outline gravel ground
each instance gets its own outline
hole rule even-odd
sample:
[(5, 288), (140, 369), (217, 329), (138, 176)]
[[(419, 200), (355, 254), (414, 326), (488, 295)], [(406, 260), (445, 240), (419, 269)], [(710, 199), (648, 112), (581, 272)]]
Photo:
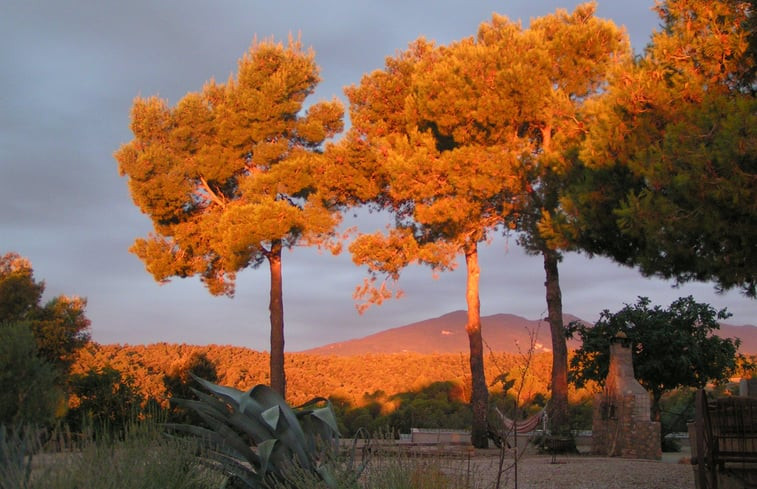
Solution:
[[(622, 489), (633, 488), (656, 489), (694, 489), (694, 473), (691, 464), (665, 461), (634, 460), (615, 458), (604, 458), (582, 455), (578, 456), (558, 456), (554, 464), (550, 456), (525, 456), (518, 461), (518, 489)], [(492, 487), (491, 482), (497, 479), (496, 457), (476, 455), (473, 460), (473, 472), (477, 480), (481, 482), (481, 487)], [(505, 471), (502, 488), (515, 488), (514, 470)]]

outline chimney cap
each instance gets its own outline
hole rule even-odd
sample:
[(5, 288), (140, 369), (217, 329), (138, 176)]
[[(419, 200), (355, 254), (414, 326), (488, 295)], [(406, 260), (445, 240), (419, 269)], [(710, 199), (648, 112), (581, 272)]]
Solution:
[(611, 343), (618, 344), (619, 344), (625, 347), (629, 347), (631, 342), (627, 335), (624, 331), (620, 331), (615, 334), (615, 336), (611, 339)]

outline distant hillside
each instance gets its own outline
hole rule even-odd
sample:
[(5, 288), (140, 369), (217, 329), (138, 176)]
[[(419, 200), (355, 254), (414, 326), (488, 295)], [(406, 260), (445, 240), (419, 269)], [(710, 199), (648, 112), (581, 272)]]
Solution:
[(741, 338), (741, 345), (739, 350), (742, 354), (751, 355), (757, 355), (757, 326), (751, 325), (745, 325), (739, 326), (727, 324), (721, 324), (721, 328), (717, 333), (718, 336), (726, 338)]
[[(440, 354), (468, 352), (468, 339), (465, 327), (467, 316), (465, 311), (455, 311), (436, 318), (426, 320), (390, 329), (361, 338), (329, 344), (301, 352), (306, 354), (348, 356), (374, 353), (379, 354), (411, 352), (425, 354)], [(482, 331), (486, 348), (496, 352), (515, 353), (526, 352), (530, 343), (530, 335), (535, 334), (536, 352), (551, 352), (551, 337), (548, 323), (544, 320), (531, 320), (511, 314), (497, 314), (482, 317)], [(746, 354), (757, 354), (757, 327), (749, 325), (739, 326), (722, 324), (718, 336), (730, 338), (740, 338), (742, 342), (740, 352)], [(578, 340), (571, 340), (568, 344), (568, 349), (575, 349), (581, 346)], [(570, 315), (564, 315), (564, 324), (581, 319)]]
[[(347, 356), (374, 353), (398, 353), (409, 352), (425, 354), (441, 354), (465, 352), (469, 351), (468, 337), (465, 328), (467, 317), (466, 311), (455, 311), (438, 317), (387, 330), (361, 338), (335, 343), (304, 351), (309, 354)], [(482, 317), (482, 330), (486, 350), (509, 353), (525, 353), (529, 348), (531, 334), (534, 334), (536, 352), (551, 352), (551, 337), (548, 323), (544, 320), (531, 320), (511, 314), (497, 314)], [(565, 314), (564, 319), (566, 324), (579, 318)], [(568, 344), (569, 349), (577, 348), (580, 342), (572, 341)]]

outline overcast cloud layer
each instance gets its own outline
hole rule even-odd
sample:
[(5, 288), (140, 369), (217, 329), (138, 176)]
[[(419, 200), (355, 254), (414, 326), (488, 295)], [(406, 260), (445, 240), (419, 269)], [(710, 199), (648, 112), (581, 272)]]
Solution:
[[(93, 338), (100, 343), (149, 343), (157, 341), (243, 345), (262, 350), (268, 349), (268, 270), (247, 270), (240, 274), (235, 299), (212, 297), (196, 279), (176, 280), (162, 287), (155, 283), (137, 258), (127, 251), (134, 239), (150, 232), (151, 222), (131, 203), (126, 180), (119, 177), (113, 152), (132, 137), (128, 124), (133, 97), (158, 94), (173, 104), (189, 91), (199, 90), (210, 77), (225, 82), (254, 37), (285, 40), (289, 33), (300, 33), (303, 43), (314, 48), (323, 80), (313, 100), (338, 98), (345, 102), (342, 87), (359, 83), (361, 75), (383, 67), (384, 60), (421, 35), (443, 44), (469, 36), (495, 11), (527, 25), (530, 18), (545, 15), (560, 7), (572, 9), (580, 2), (535, 0), (521, 1), (267, 1), (245, 0), (216, 2), (193, 0), (109, 2), (105, 1), (10, 0), (0, 5), (0, 253), (14, 251), (32, 260), (36, 277), (47, 282), (47, 298), (61, 293), (88, 297)], [(355, 337), (465, 308), (463, 270), (433, 278), (426, 268), (411, 269), (402, 275), (405, 297), (357, 315), (352, 298), (352, 289), (362, 281), (364, 272), (352, 265), (348, 255), (336, 257), (308, 249), (297, 249), (283, 257), (287, 350), (294, 351)], [(594, 321), (602, 309), (615, 310), (643, 295), (664, 306), (686, 294), (734, 313), (733, 324), (757, 323), (755, 303), (734, 292), (717, 296), (711, 284), (692, 284), (673, 290), (668, 282), (641, 278), (637, 272), (619, 267), (608, 261), (569, 255), (560, 268), (565, 312)], [(498, 239), (482, 250), (482, 314), (513, 313), (532, 319), (546, 315), (541, 258), (525, 256), (512, 240)], [(649, 1), (606, 0), (599, 3), (598, 14), (626, 26), (635, 50), (640, 52), (659, 23)], [(364, 231), (373, 231), (369, 220), (363, 222)]]

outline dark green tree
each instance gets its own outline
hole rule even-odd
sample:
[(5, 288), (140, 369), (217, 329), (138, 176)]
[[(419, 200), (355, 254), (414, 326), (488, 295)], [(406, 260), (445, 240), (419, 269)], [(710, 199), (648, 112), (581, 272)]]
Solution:
[(609, 256), (626, 265), (638, 266), (642, 273), (681, 281), (714, 281), (719, 289), (740, 288), (747, 296), (757, 296), (757, 119), (755, 39), (755, 11), (749, 2), (734, 0), (668, 0), (656, 6), (664, 27), (654, 34), (645, 52), (632, 67), (617, 71), (600, 102), (593, 105), (589, 134), (579, 156), (595, 175), (588, 175), (564, 207), (574, 227), (576, 240), (584, 250)]
[(11, 252), (0, 256), (0, 322), (7, 322), (28, 320), (40, 303), (44, 288), (44, 282), (38, 282), (34, 279), (32, 266), (30, 262), (16, 253)]
[[(217, 382), (218, 378), (215, 364), (207, 358), (207, 354), (200, 352), (194, 352), (186, 359), (174, 365), (171, 369), (162, 379), (166, 389), (166, 394), (169, 399), (197, 399), (193, 390), (201, 387), (193, 377), (194, 375), (210, 382)], [(185, 409), (178, 406), (171, 406), (169, 413), (169, 421), (194, 424), (201, 424), (201, 419), (194, 411)]]
[(652, 394), (651, 415), (654, 420), (660, 421), (660, 399), (664, 393), (682, 387), (702, 388), (709, 382), (726, 380), (739, 366), (739, 339), (722, 338), (713, 333), (720, 329), (719, 321), (731, 316), (725, 309), (717, 311), (707, 304), (696, 302), (691, 296), (675, 300), (666, 310), (658, 306), (651, 307), (649, 298), (640, 297), (635, 305), (628, 305), (614, 314), (605, 309), (592, 327), (579, 322), (571, 323), (567, 329), (569, 337), (578, 336), (583, 343), (570, 360), (570, 379), (579, 388), (592, 381), (602, 384), (606, 378), (609, 366), (610, 342), (618, 332), (624, 332), (633, 344), (632, 353), (635, 376), (639, 383)]
[(21, 322), (2, 322), (0, 326), (0, 424), (8, 425), (35, 424), (44, 424), (51, 423), (65, 411), (65, 393), (60, 383), (60, 373), (54, 365), (39, 355), (34, 336), (28, 324)]
[(284, 397), (286, 384), (284, 368), (284, 319), (282, 269), (282, 252), (299, 244), (323, 244), (341, 219), (326, 196), (319, 192), (322, 143), (343, 129), (343, 110), (339, 101), (319, 102), (305, 109), (305, 101), (320, 81), (313, 53), (304, 51), (300, 42), (291, 39), (287, 47), (270, 41), (254, 42), (247, 54), (239, 61), (237, 74), (222, 85), (211, 80), (200, 92), (187, 94), (173, 107), (156, 97), (135, 99), (131, 115), (131, 129), (135, 138), (115, 152), (121, 174), (128, 177), (133, 202), (153, 220), (154, 232), (149, 237), (137, 239), (131, 248), (158, 282), (165, 282), (171, 277), (199, 276), (213, 295), (233, 295), (237, 272), (267, 263), (270, 277), (270, 385)]
[(31, 322), (31, 327), (37, 341), (39, 354), (60, 367), (64, 372), (68, 371), (75, 359), (76, 352), (90, 341), (90, 320), (85, 316), (86, 299), (61, 295), (51, 300), (36, 311)]
[(73, 405), (68, 414), (67, 418), (72, 426), (76, 429), (81, 429), (89, 423), (99, 429), (105, 429), (115, 432), (122, 432), (130, 422), (137, 419), (143, 399), (129, 378), (125, 378), (120, 371), (110, 366), (106, 366), (98, 369), (94, 368), (80, 374), (73, 374), (70, 379), (71, 400)]
[(45, 284), (34, 279), (33, 270), (30, 262), (16, 253), (8, 253), (0, 257), (0, 323), (9, 322), (24, 321), (32, 331), (36, 342), (38, 354), (58, 368), (61, 373), (67, 373), (74, 359), (75, 353), (91, 340), (89, 332), (90, 322), (85, 314), (86, 299), (78, 297), (61, 295), (52, 299), (42, 306), (41, 301)]

